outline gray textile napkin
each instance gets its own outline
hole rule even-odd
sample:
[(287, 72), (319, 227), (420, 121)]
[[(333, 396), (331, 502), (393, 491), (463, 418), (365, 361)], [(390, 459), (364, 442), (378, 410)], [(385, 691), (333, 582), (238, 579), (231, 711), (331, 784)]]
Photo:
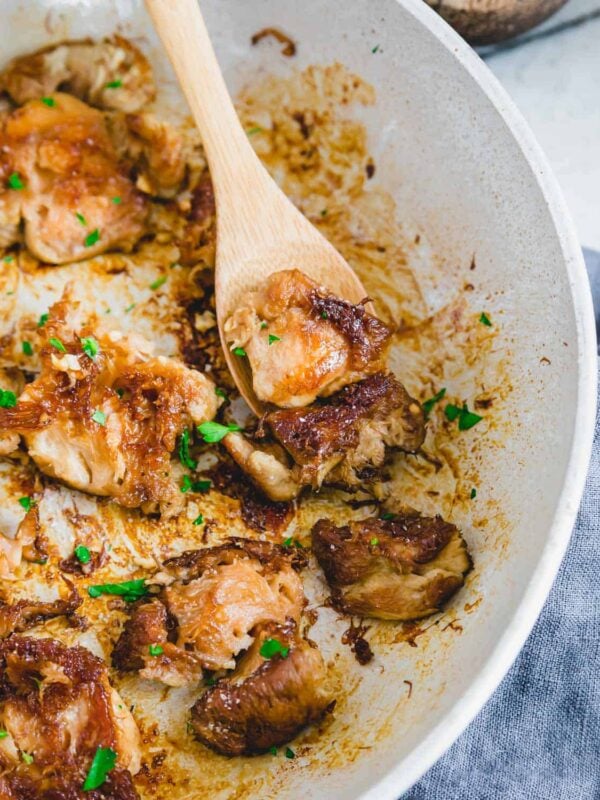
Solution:
[[(600, 800), (600, 419), (596, 419), (596, 431), (588, 480), (571, 542), (553, 588), (540, 617), (515, 663), (492, 697), (467, 729), (450, 749), (401, 800)], [(595, 302), (597, 329), (600, 318), (600, 253), (584, 250)]]

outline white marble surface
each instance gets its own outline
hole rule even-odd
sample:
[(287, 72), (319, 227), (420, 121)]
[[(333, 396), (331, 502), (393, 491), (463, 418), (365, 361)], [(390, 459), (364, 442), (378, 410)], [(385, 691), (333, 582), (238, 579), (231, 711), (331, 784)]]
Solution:
[(562, 187), (583, 245), (600, 250), (600, 0), (571, 0), (562, 10), (519, 42), (513, 43), (505, 49), (486, 50), (482, 54), (488, 64), (520, 108), (546, 153)]

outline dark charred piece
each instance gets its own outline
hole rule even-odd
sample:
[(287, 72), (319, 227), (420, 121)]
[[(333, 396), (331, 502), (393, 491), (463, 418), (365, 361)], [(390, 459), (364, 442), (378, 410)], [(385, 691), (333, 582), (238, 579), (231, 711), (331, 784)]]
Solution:
[(409, 620), (422, 618), (436, 612), (462, 585), (471, 564), (464, 540), (457, 528), (440, 517), (430, 518), (413, 513), (397, 515), (393, 520), (371, 519), (353, 522), (340, 528), (327, 519), (318, 520), (312, 531), (312, 547), (330, 585), (334, 606), (344, 613), (384, 619)]
[[(230, 756), (259, 754), (290, 741), (305, 726), (319, 721), (332, 706), (331, 696), (326, 687), (326, 668), (318, 649), (306, 640), (298, 637), (296, 624), (290, 621), (284, 624), (270, 624), (262, 627), (250, 648), (240, 661), (232, 676), (221, 680), (203, 694), (193, 707), (191, 722), (195, 736), (204, 744), (219, 753)], [(276, 639), (285, 649), (285, 656), (278, 654), (267, 660), (260, 655), (261, 646), (268, 639)]]
[(83, 601), (74, 585), (70, 587), (70, 592), (68, 598), (47, 602), (23, 599), (12, 604), (0, 603), (0, 640), (17, 632), (22, 632), (37, 625), (45, 620), (61, 616), (69, 618), (73, 617)]

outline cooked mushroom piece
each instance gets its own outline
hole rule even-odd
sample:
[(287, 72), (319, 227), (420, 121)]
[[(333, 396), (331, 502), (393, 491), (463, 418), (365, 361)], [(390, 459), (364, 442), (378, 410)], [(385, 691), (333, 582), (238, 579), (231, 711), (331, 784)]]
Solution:
[(13, 636), (0, 642), (0, 728), (7, 733), (0, 740), (0, 796), (9, 800), (53, 797), (78, 798), (83, 796), (82, 788), (98, 748), (110, 748), (116, 755), (116, 764), (93, 796), (106, 800), (134, 800), (139, 797), (130, 777), (139, 770), (141, 762), (141, 739), (136, 723), (116, 691), (110, 686), (105, 663), (81, 646), (68, 647), (55, 640)]
[(262, 419), (256, 436), (265, 438), (270, 432), (294, 461), (291, 467), (282, 453), (271, 445), (245, 438), (238, 434), (230, 434), (222, 441), (229, 453), (246, 473), (271, 499), (282, 500), (294, 498), (303, 486), (318, 488), (324, 483), (344, 486), (348, 488), (359, 486), (373, 478), (384, 464), (390, 450), (399, 449), (409, 453), (417, 452), (424, 440), (425, 426), (421, 407), (392, 375), (380, 372), (341, 390), (338, 394), (305, 409), (290, 409), (267, 412)]
[(64, 90), (93, 105), (129, 113), (139, 111), (153, 99), (156, 91), (150, 64), (142, 53), (129, 41), (117, 35), (99, 42), (85, 41), (65, 42), (13, 59), (0, 75), (0, 87), (18, 104), (48, 96), (58, 90)]
[(50, 318), (43, 329), (45, 343), (41, 353), (42, 368), (39, 376), (27, 386), (14, 407), (0, 409), (0, 432), (15, 431), (22, 435), (30, 455), (42, 471), (80, 490), (114, 499), (123, 506), (172, 515), (181, 509), (185, 499), (172, 473), (171, 458), (180, 435), (187, 427), (213, 418), (219, 403), (212, 382), (202, 374), (177, 361), (163, 357), (152, 357), (152, 346), (144, 339), (77, 323), (77, 305), (69, 302), (68, 296), (50, 309)]
[(290, 741), (306, 726), (319, 721), (333, 705), (331, 695), (328, 690), (326, 668), (319, 650), (312, 643), (298, 636), (297, 625), (292, 621), (282, 624), (272, 623), (262, 626), (251, 647), (241, 659), (235, 672), (229, 677), (220, 680), (203, 694), (192, 708), (191, 724), (196, 738), (204, 744), (219, 753), (230, 756), (259, 754)]
[(388, 520), (374, 518), (355, 522), (339, 527), (327, 519), (320, 519), (312, 529), (312, 548), (331, 588), (334, 605), (343, 612), (382, 619), (403, 620), (419, 619), (435, 612), (463, 585), (465, 576), (471, 566), (471, 561), (464, 541), (458, 529), (438, 516), (434, 518), (424, 517), (416, 513), (405, 513)]
[(365, 311), (364, 305), (353, 305), (332, 295), (298, 270), (286, 270), (271, 275), (265, 287), (251, 295), (224, 324), (225, 336), (231, 348), (241, 347), (245, 350), (252, 370), (254, 391), (261, 401), (288, 408), (308, 405), (319, 396), (326, 396), (381, 369), (392, 332), (383, 322)]
[(3, 179), (0, 191), (1, 229), (14, 231), (10, 243), (18, 239), (18, 230), (11, 221), (23, 217), (25, 224), (25, 241), (29, 250), (39, 259), (50, 264), (63, 264), (84, 259), (113, 248), (130, 250), (145, 231), (147, 207), (144, 197), (136, 188), (119, 162), (102, 114), (70, 95), (56, 92), (50, 99), (50, 106), (36, 99), (15, 110), (5, 119), (0, 132), (0, 175)]
[(304, 555), (264, 542), (234, 539), (227, 544), (212, 548), (187, 552), (164, 563), (163, 569), (154, 579), (165, 587), (157, 598), (135, 607), (113, 651), (113, 664), (121, 670), (140, 670), (141, 676), (175, 686), (199, 682), (203, 669), (214, 670), (230, 669), (236, 666), (235, 657), (253, 643), (257, 627), (271, 621), (299, 620), (306, 601), (300, 579), (296, 571), (306, 564)]

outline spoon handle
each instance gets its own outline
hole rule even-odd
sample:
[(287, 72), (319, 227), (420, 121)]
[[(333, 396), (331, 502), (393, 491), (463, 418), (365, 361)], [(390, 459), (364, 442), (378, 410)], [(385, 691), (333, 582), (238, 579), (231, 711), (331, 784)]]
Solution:
[(256, 179), (256, 172), (262, 168), (239, 121), (216, 58), (197, 0), (145, 0), (146, 7), (153, 21), (156, 30), (166, 50), (200, 132), (217, 194), (224, 198), (236, 195), (236, 186)]

